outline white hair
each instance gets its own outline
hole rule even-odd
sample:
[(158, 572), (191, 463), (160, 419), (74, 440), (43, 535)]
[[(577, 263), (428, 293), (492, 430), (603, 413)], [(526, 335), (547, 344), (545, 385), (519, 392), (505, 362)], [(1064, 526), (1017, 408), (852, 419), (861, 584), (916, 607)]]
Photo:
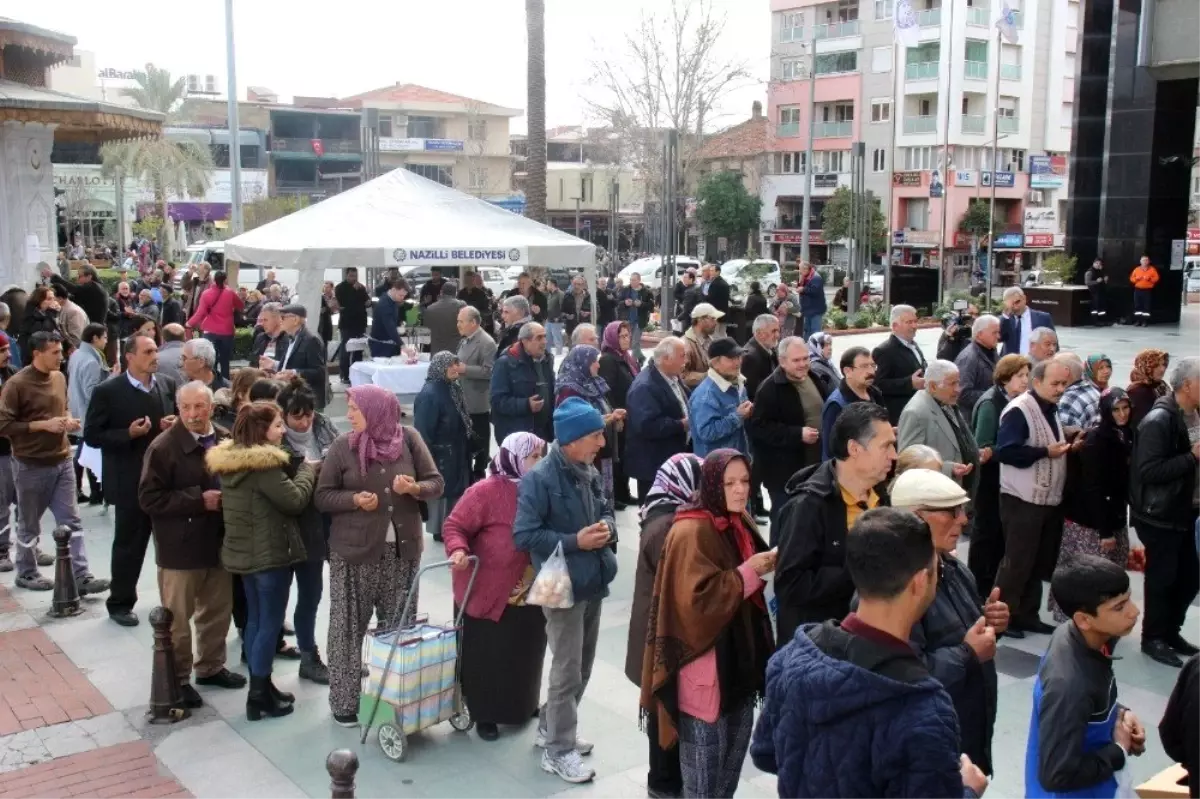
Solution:
[(916, 310), (913, 306), (901, 304), (892, 307), (889, 316), (889, 324), (895, 324), (903, 314), (908, 313), (916, 314)]
[(1009, 286), (1003, 293), (1003, 300), (1008, 301), (1018, 297), (1024, 297), (1024, 292), (1019, 286)]
[(589, 332), (597, 336), (596, 327), (589, 323), (580, 323), (574, 330), (571, 335), (571, 345), (576, 346), (581, 343), (583, 336)]
[(1048, 336), (1052, 336), (1057, 342), (1057, 335), (1054, 329), (1046, 327), (1038, 327), (1031, 331), (1030, 338), (1030, 343), (1038, 343)]
[(1172, 370), (1169, 382), (1175, 391), (1182, 390), (1186, 382), (1195, 382), (1200, 381), (1200, 357), (1190, 356), (1181, 359), (1176, 362)]
[(203, 338), (190, 339), (184, 344), (183, 348), (186, 353), (192, 357), (202, 360), (208, 369), (214, 369), (216, 364), (216, 355), (215, 348), (212, 342)]
[(520, 327), (518, 334), (518, 341), (524, 341), (533, 339), (542, 328), (540, 324), (536, 322), (527, 322)]
[[(210, 387), (203, 382), (198, 380), (194, 380), (184, 384), (177, 389), (177, 398), (182, 398), (185, 392), (193, 393), (197, 392), (202, 393), (210, 405), (214, 400), (214, 394)], [(207, 342), (211, 347), (211, 342)]]
[(1060, 363), (1068, 367), (1070, 374), (1070, 381), (1073, 383), (1081, 379), (1084, 373), (1084, 365), (1080, 356), (1074, 352), (1063, 352), (1057, 354), (1054, 359)]
[(937, 359), (928, 364), (925, 373), (925, 378), (927, 386), (933, 384), (941, 385), (949, 376), (958, 374), (959, 370), (955, 363), (951, 361), (941, 359)]
[(460, 313), (465, 313), (468, 320), (477, 324), (481, 322), (481, 315), (476, 307), (468, 305), (460, 309)]
[(752, 327), (752, 333), (756, 334), (774, 324), (778, 325), (778, 318), (770, 314), (759, 314), (754, 320)]
[(785, 357), (791, 347), (797, 345), (804, 346), (807, 352), (807, 344), (804, 339), (798, 336), (789, 336), (784, 338), (778, 343), (776, 351), (777, 357), (781, 359)]
[(528, 301), (524, 296), (518, 295), (514, 295), (504, 299), (502, 303), (503, 307), (520, 313), (522, 318), (530, 315), (530, 305)]
[(674, 336), (669, 336), (662, 339), (655, 347), (652, 354), (653, 361), (657, 364), (677, 353), (681, 353), (685, 351), (685, 344), (682, 338)]
[(971, 330), (973, 339), (974, 338), (994, 327), (998, 327), (1000, 323), (999, 318), (993, 315), (987, 314), (982, 314), (973, 322)]

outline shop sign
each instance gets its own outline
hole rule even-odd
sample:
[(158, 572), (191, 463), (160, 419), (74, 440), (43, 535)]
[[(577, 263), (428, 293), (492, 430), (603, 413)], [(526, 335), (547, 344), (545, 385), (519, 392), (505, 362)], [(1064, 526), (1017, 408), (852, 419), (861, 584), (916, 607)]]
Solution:
[[(768, 240), (770, 242), (782, 244), (801, 244), (803, 241), (803, 233), (774, 233), (769, 235)], [(823, 240), (821, 231), (809, 231), (809, 244), (825, 245), (827, 243)]]
[(1067, 166), (1067, 156), (1059, 156), (1040, 155), (1029, 157), (1030, 186), (1036, 188), (1055, 188), (1063, 186), (1066, 180)]
[(424, 149), (427, 151), (448, 151), (459, 152), (464, 150), (464, 142), (461, 140), (435, 139), (426, 139), (424, 143)]
[(425, 140), (418, 138), (406, 138), (380, 137), (378, 140), (378, 147), (381, 152), (405, 152), (424, 151)]
[(813, 178), (814, 182), (814, 188), (824, 189), (829, 188), (836, 188), (838, 184), (838, 173), (826, 173), (824, 174), (814, 174)]
[(98, 78), (102, 80), (121, 80), (136, 81), (136, 75), (134, 71), (129, 71), (119, 70), (109, 67), (98, 70)]
[(1006, 233), (997, 237), (994, 244), (995, 248), (1016, 249), (1023, 246), (1023, 237), (1021, 233)]
[(1028, 248), (1045, 248), (1054, 246), (1054, 234), (1026, 234), (1024, 237), (1024, 246)]
[(1015, 174), (1012, 172), (994, 172), (985, 171), (981, 173), (982, 180), (980, 184), (984, 187), (989, 187), (993, 185), (993, 174), (995, 179), (995, 186), (998, 188), (1011, 188), (1015, 186)]
[(413, 266), (436, 266), (472, 263), (522, 264), (528, 262), (524, 248), (435, 248), (421, 249), (395, 248), (391, 250), (391, 263)]
[(974, 170), (956, 170), (953, 172), (954, 180), (954, 185), (959, 186), (977, 186), (976, 174)]
[(923, 185), (923, 173), (920, 171), (904, 171), (893, 173), (893, 186), (900, 187), (918, 187)]
[(1200, 228), (1189, 228), (1187, 231), (1186, 239), (1190, 242), (1200, 242)]
[(954, 249), (962, 249), (974, 247), (978, 247), (979, 240), (973, 233), (959, 231), (954, 233), (953, 244)]
[(932, 231), (904, 229), (893, 231), (893, 244), (901, 246), (925, 245), (934, 246), (938, 245), (938, 231)]
[(1056, 208), (1047, 207), (1025, 207), (1024, 212), (1024, 218), (1023, 231), (1026, 236), (1035, 235), (1052, 235), (1059, 231)]

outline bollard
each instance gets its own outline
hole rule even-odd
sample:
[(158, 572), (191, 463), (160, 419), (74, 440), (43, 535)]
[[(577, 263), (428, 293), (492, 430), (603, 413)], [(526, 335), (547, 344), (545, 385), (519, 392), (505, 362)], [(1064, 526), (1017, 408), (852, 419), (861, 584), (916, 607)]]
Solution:
[(148, 721), (155, 724), (174, 723), (190, 716), (190, 711), (182, 705), (182, 698), (176, 673), (171, 628), (174, 614), (168, 609), (159, 605), (150, 612), (149, 621), (153, 629), (154, 638), (150, 701), (147, 716)]
[(63, 618), (77, 615), (83, 612), (73, 569), (69, 546), (73, 533), (70, 527), (62, 524), (53, 531), (56, 550), (55, 575), (51, 609), (49, 615), (56, 618)]
[(355, 799), (355, 775), (359, 766), (358, 756), (352, 751), (347, 749), (340, 749), (332, 752), (327, 756), (326, 767), (331, 779), (331, 799)]

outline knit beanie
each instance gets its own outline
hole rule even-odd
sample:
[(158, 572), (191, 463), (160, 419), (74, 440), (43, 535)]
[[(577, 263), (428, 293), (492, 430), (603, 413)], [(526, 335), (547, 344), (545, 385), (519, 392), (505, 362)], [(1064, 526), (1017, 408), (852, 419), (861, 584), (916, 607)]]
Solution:
[(557, 442), (561, 445), (567, 445), (597, 431), (604, 429), (603, 418), (593, 406), (579, 397), (569, 397), (556, 408), (553, 414), (554, 431)]

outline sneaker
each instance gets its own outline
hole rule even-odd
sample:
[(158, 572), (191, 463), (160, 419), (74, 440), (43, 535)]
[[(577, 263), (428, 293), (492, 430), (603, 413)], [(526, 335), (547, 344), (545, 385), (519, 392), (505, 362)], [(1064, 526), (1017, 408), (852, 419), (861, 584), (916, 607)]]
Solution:
[(36, 548), (36, 562), (39, 567), (49, 567), (54, 565), (55, 561), (55, 556)]
[(76, 582), (78, 591), (81, 596), (108, 592), (110, 585), (110, 580), (96, 578), (89, 573), (77, 577)]
[(35, 572), (30, 574), (18, 576), (15, 581), (15, 586), (35, 591), (48, 591), (53, 590), (54, 586), (53, 582), (39, 573)]
[(352, 713), (346, 714), (333, 714), (333, 720), (337, 725), (348, 728), (354, 728), (359, 726), (358, 714)]
[(14, 570), (14, 565), (10, 557), (7, 553), (0, 554), (0, 573), (10, 572)]
[(548, 751), (542, 753), (541, 764), (542, 770), (548, 773), (557, 774), (560, 778), (569, 783), (577, 784), (591, 781), (595, 776), (595, 771), (584, 766), (579, 752), (572, 750), (556, 757)]
[[(594, 748), (593, 743), (577, 735), (575, 745), (575, 751), (584, 756), (591, 754)], [(545, 749), (547, 745), (546, 733), (539, 729), (535, 739), (535, 747)]]

